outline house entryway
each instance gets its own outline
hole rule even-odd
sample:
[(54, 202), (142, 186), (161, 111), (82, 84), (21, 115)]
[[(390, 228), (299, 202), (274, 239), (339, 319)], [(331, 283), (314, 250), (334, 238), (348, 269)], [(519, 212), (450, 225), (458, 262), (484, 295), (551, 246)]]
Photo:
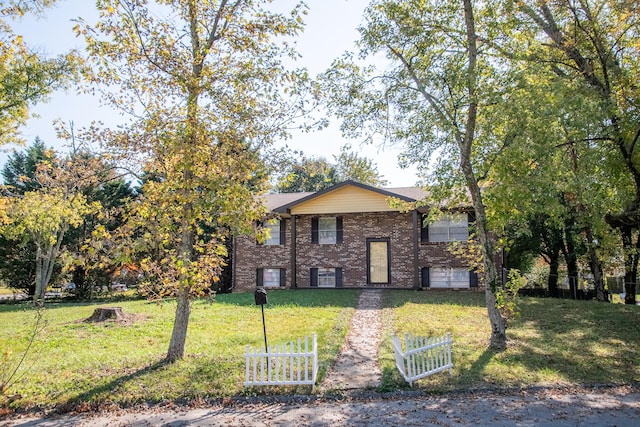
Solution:
[(378, 362), (378, 349), (381, 341), (382, 323), (382, 312), (381, 308), (382, 290), (366, 289), (361, 292), (356, 309), (351, 321), (346, 339), (334, 364), (330, 369), (320, 387), (321, 391), (375, 388), (381, 384), (381, 373)]
[(371, 285), (381, 285), (389, 283), (390, 275), (390, 249), (389, 251), (390, 241), (388, 238), (368, 238), (366, 242), (367, 246), (367, 283)]

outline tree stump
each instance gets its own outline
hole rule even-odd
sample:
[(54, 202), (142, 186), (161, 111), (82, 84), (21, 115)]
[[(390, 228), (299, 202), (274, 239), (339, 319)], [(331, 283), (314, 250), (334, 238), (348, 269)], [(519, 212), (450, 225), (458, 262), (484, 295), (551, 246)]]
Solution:
[(85, 321), (90, 322), (100, 322), (108, 320), (123, 321), (127, 320), (127, 316), (125, 314), (122, 310), (122, 307), (97, 307), (91, 317), (90, 317)]

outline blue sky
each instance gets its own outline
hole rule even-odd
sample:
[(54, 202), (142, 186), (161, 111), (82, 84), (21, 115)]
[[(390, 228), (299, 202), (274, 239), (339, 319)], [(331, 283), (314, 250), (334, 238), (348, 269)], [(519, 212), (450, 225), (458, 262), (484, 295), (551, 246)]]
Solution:
[[(369, 0), (307, 0), (310, 10), (305, 20), (307, 29), (297, 41), (298, 49), (304, 58), (296, 65), (307, 67), (312, 75), (323, 72), (335, 58), (347, 50), (353, 50), (358, 37), (357, 26), (362, 23), (362, 13)], [(118, 113), (101, 106), (97, 96), (78, 94), (73, 91), (54, 93), (49, 103), (37, 105), (34, 110), (40, 117), (29, 121), (22, 133), (29, 145), (37, 135), (49, 146), (60, 148), (63, 142), (57, 141), (52, 123), (57, 119), (73, 123), (76, 128), (88, 125), (93, 120), (100, 120), (112, 126), (119, 122)], [(92, 23), (97, 17), (92, 0), (60, 0), (59, 4), (47, 12), (45, 19), (27, 18), (14, 26), (17, 33), (22, 34), (29, 44), (50, 55), (66, 52), (72, 48), (83, 49), (83, 40), (75, 37), (72, 31), (74, 18), (81, 17)], [(322, 156), (332, 161), (332, 155), (337, 155), (344, 144), (349, 143), (361, 155), (372, 159), (391, 187), (414, 186), (417, 180), (414, 169), (400, 170), (397, 165), (397, 156), (400, 150), (370, 146), (361, 146), (359, 141), (342, 139), (337, 119), (329, 117), (331, 125), (328, 129), (310, 134), (294, 134), (294, 138), (286, 142), (290, 148), (300, 150), (310, 156)], [(4, 163), (7, 155), (0, 155), (0, 164)], [(288, 0), (280, 0), (281, 5)]]

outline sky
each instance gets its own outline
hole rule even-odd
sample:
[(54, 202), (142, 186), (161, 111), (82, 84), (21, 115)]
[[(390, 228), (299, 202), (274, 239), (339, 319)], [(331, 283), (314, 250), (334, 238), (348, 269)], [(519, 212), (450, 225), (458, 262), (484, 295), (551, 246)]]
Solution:
[[(302, 58), (295, 66), (308, 68), (311, 75), (315, 76), (328, 68), (333, 60), (346, 51), (355, 49), (355, 42), (358, 38), (357, 28), (362, 22), (362, 13), (370, 0), (307, 0), (309, 12), (305, 19), (306, 29), (296, 42)], [(99, 95), (78, 94), (73, 90), (56, 92), (47, 104), (39, 104), (32, 111), (40, 117), (31, 119), (21, 133), (29, 145), (38, 136), (48, 145), (60, 150), (64, 143), (56, 139), (53, 121), (59, 119), (67, 123), (72, 122), (76, 128), (87, 126), (94, 120), (99, 120), (108, 125), (115, 125), (124, 120), (111, 108), (101, 107)], [(400, 170), (397, 159), (400, 149), (367, 145), (361, 145), (359, 141), (346, 139), (341, 136), (338, 119), (328, 116), (331, 124), (327, 129), (311, 133), (296, 133), (286, 143), (289, 147), (303, 152), (308, 156), (321, 156), (332, 162), (334, 155), (338, 155), (342, 146), (348, 143), (358, 155), (370, 158), (377, 166), (378, 171), (388, 182), (388, 187), (414, 186), (418, 180), (414, 168)], [(72, 19), (80, 17), (94, 23), (97, 17), (94, 0), (60, 0), (59, 4), (48, 10), (44, 18), (27, 17), (13, 26), (16, 33), (22, 34), (29, 45), (49, 55), (62, 54), (73, 48), (83, 50), (83, 40), (74, 36), (72, 28), (75, 24)], [(7, 154), (0, 154), (0, 164), (4, 164)], [(285, 3), (289, 0), (281, 0), (277, 3)]]

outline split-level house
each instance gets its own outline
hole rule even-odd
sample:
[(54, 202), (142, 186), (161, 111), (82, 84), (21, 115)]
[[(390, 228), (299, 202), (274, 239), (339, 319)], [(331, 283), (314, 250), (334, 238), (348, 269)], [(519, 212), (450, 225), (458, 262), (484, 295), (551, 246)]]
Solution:
[(258, 286), (269, 288), (440, 288), (461, 289), (478, 288), (477, 276), (463, 257), (453, 255), (449, 250), (452, 241), (468, 241), (471, 216), (468, 210), (459, 210), (440, 216), (437, 221), (427, 224), (424, 220), (428, 208), (414, 208), (408, 211), (388, 202), (392, 198), (405, 202), (415, 202), (425, 197), (424, 191), (416, 187), (380, 189), (352, 181), (347, 181), (318, 192), (274, 194), (262, 196), (270, 216), (256, 226), (269, 229), (268, 240), (258, 242), (255, 236), (240, 236), (234, 240), (233, 267), (233, 286), (235, 291), (253, 291)]

